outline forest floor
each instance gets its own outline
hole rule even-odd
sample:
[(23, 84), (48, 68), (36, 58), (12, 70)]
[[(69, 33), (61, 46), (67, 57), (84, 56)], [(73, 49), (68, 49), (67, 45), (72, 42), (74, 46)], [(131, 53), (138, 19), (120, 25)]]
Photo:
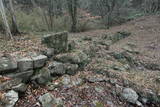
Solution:
[[(136, 106), (126, 102), (126, 101), (121, 100), (117, 95), (113, 94), (116, 89), (116, 84), (122, 86), (126, 86), (125, 79), (133, 83), (130, 87), (136, 90), (143, 91), (149, 89), (153, 91), (158, 95), (160, 95), (160, 16), (156, 15), (157, 16), (145, 16), (129, 22), (119, 26), (113, 27), (107, 30), (97, 30), (79, 33), (70, 34), (69, 40), (75, 40), (77, 44), (75, 48), (83, 50), (90, 50), (93, 46), (93, 51), (94, 55), (91, 59), (90, 63), (86, 66), (84, 70), (80, 72), (76, 75), (70, 78), (80, 77), (84, 77), (88, 75), (104, 74), (102, 72), (112, 73), (107, 78), (111, 80), (108, 83), (104, 82), (100, 82), (92, 83), (86, 82), (82, 85), (69, 88), (63, 87), (59, 87), (55, 90), (51, 91), (47, 91), (46, 87), (40, 87), (35, 89), (32, 85), (29, 86), (26, 92), (20, 99), (16, 105), (16, 107), (39, 107), (38, 100), (39, 96), (47, 92), (51, 92), (54, 96), (62, 98), (66, 107), (93, 107), (93, 106), (97, 100), (99, 105), (104, 105), (103, 107), (121, 107)], [(40, 39), (37, 35), (36, 37), (32, 36), (24, 36), (26, 37), (21, 37), (15, 41), (2, 41), (0, 38), (0, 55), (6, 53), (10, 53), (14, 56), (15, 55), (20, 55), (24, 56), (29, 52), (39, 52), (46, 48), (40, 44)], [(136, 50), (138, 54), (131, 53), (131, 58), (141, 63), (139, 64), (129, 68), (132, 70), (122, 70), (126, 64), (121, 63), (118, 59), (112, 57), (110, 53), (120, 53), (124, 51), (124, 47), (128, 46), (128, 44), (133, 45)], [(128, 37), (123, 39), (113, 44), (111, 44), (109, 49), (103, 44), (105, 36), (112, 35), (120, 31), (126, 31), (132, 34)], [(160, 106), (159, 104), (149, 105), (143, 105), (147, 107), (156, 106)], [(113, 65), (121, 69), (113, 69)], [(53, 81), (54, 82), (62, 80), (60, 79)], [(96, 41), (96, 47), (93, 45)], [(133, 65), (128, 62), (128, 65)], [(115, 74), (117, 76), (112, 76)], [(100, 107), (102, 106), (98, 106), (96, 107)], [(8, 49), (6, 48), (11, 47)]]

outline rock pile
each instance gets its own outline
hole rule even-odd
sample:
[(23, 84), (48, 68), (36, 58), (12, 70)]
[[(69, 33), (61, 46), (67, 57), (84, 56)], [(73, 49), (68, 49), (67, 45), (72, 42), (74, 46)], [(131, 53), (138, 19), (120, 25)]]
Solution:
[[(75, 44), (77, 44), (73, 41), (72, 40), (69, 44), (68, 41), (68, 33), (66, 32), (61, 32), (63, 33), (50, 34), (43, 37), (42, 42), (42, 43), (47, 45), (48, 49), (44, 52), (40, 54), (35, 53), (37, 54), (31, 53), (28, 57), (24, 57), (15, 59), (11, 57), (1, 57), (0, 64), (0, 75), (1, 75), (10, 79), (6, 81), (5, 81), (0, 84), (0, 91), (4, 91), (10, 95), (14, 94), (15, 98), (11, 102), (9, 107), (13, 107), (16, 102), (18, 99), (18, 92), (22, 93), (26, 91), (28, 82), (32, 82), (37, 84), (40, 85), (46, 85), (55, 77), (65, 75), (65, 74), (72, 75), (76, 74), (79, 69), (80, 68), (84, 67), (87, 63), (89, 58), (88, 57), (83, 51), (79, 50), (74, 50), (75, 48)], [(55, 102), (59, 100), (53, 98), (47, 94), (46, 94), (39, 99), (43, 106), (45, 107), (46, 103), (48, 104), (50, 102), (45, 102), (43, 97), (51, 98), (51, 100), (54, 100), (56, 105), (57, 103)], [(7, 92), (8, 90), (12, 90), (11, 92)], [(74, 83), (72, 84), (76, 84), (78, 83)]]

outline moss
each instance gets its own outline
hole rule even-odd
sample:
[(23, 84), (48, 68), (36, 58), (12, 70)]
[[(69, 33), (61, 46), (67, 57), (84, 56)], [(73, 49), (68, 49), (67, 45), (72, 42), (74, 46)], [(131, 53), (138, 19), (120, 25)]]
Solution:
[(99, 102), (97, 102), (96, 105), (96, 107), (104, 107), (103, 103)]

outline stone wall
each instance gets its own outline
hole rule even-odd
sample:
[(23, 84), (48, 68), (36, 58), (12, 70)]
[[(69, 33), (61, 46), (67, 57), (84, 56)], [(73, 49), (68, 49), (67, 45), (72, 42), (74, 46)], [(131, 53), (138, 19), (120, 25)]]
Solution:
[[(50, 34), (42, 38), (42, 43), (46, 45), (49, 48), (43, 52), (39, 53), (30, 53), (28, 57), (16, 58), (17, 59), (10, 57), (4, 56), (0, 58), (0, 82), (1, 82), (0, 87), (0, 91), (4, 91), (13, 90), (16, 92), (25, 92), (26, 88), (26, 84), (29, 82), (40, 85), (45, 85), (49, 82), (56, 76), (61, 76), (66, 74), (71, 75), (73, 75), (77, 73), (79, 69), (85, 66), (89, 60), (87, 55), (82, 51), (80, 50), (76, 50), (74, 44), (75, 46), (74, 40), (70, 43), (68, 43), (68, 33), (66, 32), (60, 32), (62, 33)], [(2, 78), (6, 81), (1, 81)], [(71, 50), (75, 49), (74, 50), (74, 51)]]

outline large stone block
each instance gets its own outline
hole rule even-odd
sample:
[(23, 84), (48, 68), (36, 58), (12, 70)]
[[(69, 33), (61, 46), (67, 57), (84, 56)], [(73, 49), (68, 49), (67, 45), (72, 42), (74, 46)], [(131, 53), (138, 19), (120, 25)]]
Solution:
[(53, 61), (55, 62), (50, 63), (48, 67), (49, 71), (50, 69), (51, 74), (56, 75), (62, 75), (66, 73), (66, 70), (64, 64), (59, 62)]
[(40, 68), (44, 66), (47, 60), (47, 56), (43, 55), (39, 55), (39, 56), (32, 57), (33, 61), (33, 65), (34, 69), (36, 68)]
[(49, 34), (43, 37), (42, 42), (42, 43), (47, 45), (48, 48), (54, 48), (55, 53), (62, 53), (67, 51), (68, 49), (68, 32), (59, 32), (61, 33)]
[(18, 63), (18, 68), (21, 72), (31, 70), (33, 69), (33, 59), (31, 58), (23, 58), (17, 61)]
[(7, 71), (12, 71), (16, 69), (17, 69), (17, 62), (10, 58), (5, 57), (1, 57), (0, 60), (0, 74), (2, 74), (6, 72)]
[(89, 60), (88, 55), (86, 55), (83, 51), (79, 50), (75, 50), (74, 52), (66, 53), (57, 55), (56, 57), (55, 55), (55, 60), (59, 61), (60, 62), (66, 63), (77, 64), (80, 66), (85, 65), (87, 64)]
[(19, 78), (22, 79), (23, 82), (25, 82), (29, 81), (32, 76), (34, 72), (35, 71), (31, 70), (29, 71), (22, 72), (12, 73), (5, 76), (12, 78), (13, 79)]

